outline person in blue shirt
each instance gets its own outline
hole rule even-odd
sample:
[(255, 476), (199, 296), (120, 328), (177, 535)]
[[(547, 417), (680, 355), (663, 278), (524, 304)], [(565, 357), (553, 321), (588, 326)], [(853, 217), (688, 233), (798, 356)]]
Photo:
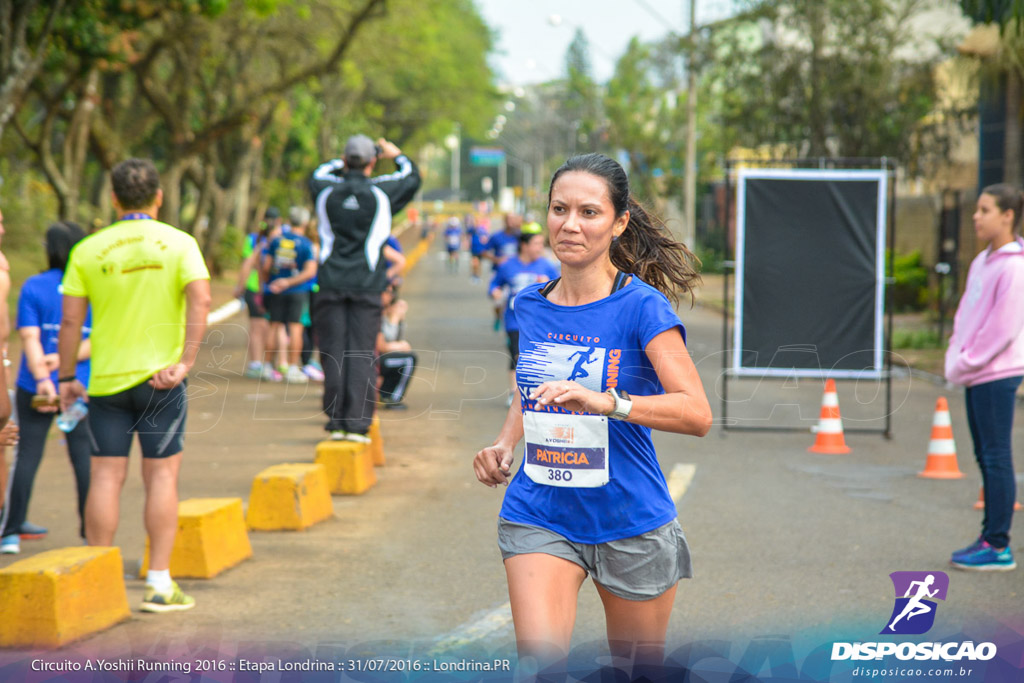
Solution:
[[(17, 326), (23, 348), (15, 395), (20, 431), (20, 440), (10, 485), (9, 503), (3, 530), (2, 547), (5, 554), (19, 553), (19, 534), (26, 520), (34, 482), (50, 429), (58, 410), (57, 376), (58, 372), (57, 340), (62, 317), (62, 279), (72, 247), (86, 235), (76, 223), (58, 222), (48, 228), (45, 238), (49, 269), (25, 280), (18, 301)], [(80, 537), (84, 538), (84, 508), (89, 486), (91, 453), (89, 424), (87, 416), (81, 420), (65, 439), (76, 482)], [(75, 375), (87, 387), (90, 371), (90, 347), (91, 311), (86, 314)]]
[[(519, 228), (521, 227), (521, 218), (515, 214), (506, 214), (504, 218), (504, 229), (490, 236), (488, 241), (487, 248), (492, 266), (492, 272), (496, 272), (505, 261), (516, 256), (518, 249)], [(498, 331), (501, 325), (502, 313), (505, 305), (501, 302), (497, 302), (494, 309), (493, 330)]]
[[(644, 666), (662, 664), (666, 633), (679, 579), (691, 576), (690, 554), (650, 436), (653, 429), (703, 437), (711, 427), (711, 409), (685, 344), (685, 331), (669, 300), (692, 291), (699, 280), (693, 255), (630, 196), (627, 175), (617, 162), (599, 153), (573, 157), (554, 173), (549, 192), (547, 224), (553, 252), (562, 265), (560, 279), (528, 286), (515, 297), (513, 309), (520, 331), (516, 398), (495, 443), (477, 452), (472, 465), (478, 480), (491, 487), (507, 485), (498, 523), (498, 543), (503, 556), (520, 659), (544, 668), (566, 658), (573, 630), (578, 591), (589, 573), (604, 606), (611, 655), (633, 665), (631, 676), (640, 677)], [(523, 466), (511, 477), (514, 449), (525, 440)]]
[[(295, 225), (285, 226), (281, 234), (270, 241), (263, 257), (262, 269), (265, 274), (266, 290), (264, 301), (270, 317), (270, 338), (277, 346), (279, 368), (287, 382), (302, 383), (309, 381), (302, 369), (301, 356), (303, 341), (303, 330), (302, 319), (317, 272), (317, 260), (314, 256), (312, 243), (304, 234), (308, 217), (305, 222)], [(287, 333), (287, 348), (280, 340)]]
[(509, 395), (509, 406), (516, 391), (515, 370), (519, 355), (519, 327), (512, 309), (512, 304), (517, 294), (530, 284), (546, 282), (558, 277), (558, 267), (543, 257), (545, 242), (539, 223), (536, 227), (522, 233), (518, 239), (519, 249), (518, 255), (506, 260), (496, 271), (488, 289), (491, 298), (498, 304), (505, 302), (504, 323), (507, 336), (511, 362), (510, 369), (511, 389)]
[(457, 218), (451, 217), (447, 222), (444, 234), (444, 239), (448, 257), (448, 272), (453, 274), (458, 272), (458, 263), (459, 253), (462, 246), (463, 238), (462, 231)]
[(471, 283), (476, 284), (481, 283), (481, 271), (482, 261), (488, 249), (489, 236), (489, 221), (485, 216), (478, 219), (474, 219), (472, 226), (466, 228), (470, 233), (471, 277)]

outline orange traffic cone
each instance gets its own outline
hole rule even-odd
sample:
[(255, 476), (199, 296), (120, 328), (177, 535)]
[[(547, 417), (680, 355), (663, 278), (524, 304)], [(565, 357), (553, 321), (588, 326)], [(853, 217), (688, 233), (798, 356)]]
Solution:
[(926, 478), (955, 479), (965, 476), (960, 472), (957, 462), (956, 452), (947, 400), (943, 397), (939, 397), (936, 406), (925, 468), (918, 476)]
[[(985, 506), (984, 501), (984, 487), (981, 487), (979, 491), (979, 499), (974, 503), (973, 508), (977, 510), (983, 510)], [(1021, 510), (1023, 507), (1019, 501), (1015, 501), (1014, 506), (1015, 511)]]
[(844, 436), (835, 383), (831, 378), (826, 381), (819, 422), (815, 430), (817, 435), (814, 445), (808, 448), (808, 452), (828, 454), (842, 454), (849, 453), (850, 449), (846, 446)]

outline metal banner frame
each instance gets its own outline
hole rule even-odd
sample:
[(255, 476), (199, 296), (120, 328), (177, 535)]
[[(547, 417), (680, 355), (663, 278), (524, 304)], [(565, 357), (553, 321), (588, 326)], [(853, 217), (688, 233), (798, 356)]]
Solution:
[[(895, 243), (895, 164), (888, 158), (860, 159), (813, 159), (726, 160), (724, 254), (722, 347), (724, 351), (722, 368), (721, 415), (722, 430), (775, 431), (805, 431), (803, 427), (733, 424), (728, 413), (728, 379), (749, 377), (772, 378), (815, 377), (841, 379), (878, 379), (885, 382), (885, 427), (848, 427), (845, 431), (877, 433), (891, 439), (892, 377), (892, 342), (893, 317), (890, 288), (884, 286), (893, 282), (893, 258), (884, 268), (886, 248), (892, 255)], [(743, 277), (744, 201), (745, 183), (741, 182), (748, 178), (761, 178), (825, 180), (834, 179), (878, 180), (880, 189), (876, 214), (878, 218), (876, 252), (875, 329), (874, 368), (863, 371), (766, 368), (743, 367), (741, 363), (742, 343)], [(735, 327), (730, 331), (730, 266), (737, 275)], [(729, 238), (734, 198), (736, 214), (736, 251), (730, 249)]]

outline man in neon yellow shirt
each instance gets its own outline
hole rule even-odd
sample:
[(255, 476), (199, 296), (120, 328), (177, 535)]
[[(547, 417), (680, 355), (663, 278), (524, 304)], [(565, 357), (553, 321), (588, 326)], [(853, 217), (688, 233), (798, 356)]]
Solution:
[[(169, 563), (177, 528), (178, 497), (177, 482), (182, 456), (186, 410), (185, 379), (195, 362), (205, 331), (210, 302), (209, 274), (194, 237), (154, 219), (163, 198), (156, 169), (149, 160), (128, 159), (112, 170), (113, 202), (119, 221), (79, 242), (70, 255), (63, 282), (63, 312), (59, 338), (61, 411), (67, 411), (78, 398), (88, 400), (93, 444), (90, 487), (85, 508), (86, 539), (90, 545), (112, 546), (119, 519), (119, 497), (127, 474), (129, 449), (136, 432), (143, 452), (142, 470), (145, 489), (145, 525), (150, 541), (150, 564), (142, 610), (155, 613), (193, 608), (195, 602), (170, 579)], [(92, 371), (89, 392), (74, 377), (82, 324), (89, 304), (93, 311), (92, 342)]]

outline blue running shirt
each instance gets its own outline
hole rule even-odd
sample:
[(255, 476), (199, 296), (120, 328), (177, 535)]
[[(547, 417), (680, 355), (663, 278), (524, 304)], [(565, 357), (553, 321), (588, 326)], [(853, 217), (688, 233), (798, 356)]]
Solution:
[[(520, 330), (520, 354), (516, 374), (523, 410), (568, 413), (555, 405), (541, 406), (526, 397), (545, 380), (572, 380), (595, 392), (617, 387), (639, 396), (665, 393), (644, 350), (650, 341), (663, 331), (678, 328), (685, 342), (685, 329), (664, 295), (634, 276), (626, 286), (602, 300), (580, 306), (559, 306), (540, 295), (541, 284), (528, 286), (515, 298), (514, 311)], [(520, 467), (506, 491), (500, 516), (508, 521), (539, 526), (557, 532), (573, 542), (595, 544), (631, 537), (656, 529), (678, 516), (651, 440), (649, 428), (618, 420), (609, 420), (609, 484), (594, 488), (570, 488), (534, 483)]]
[(559, 269), (550, 261), (542, 257), (529, 264), (525, 264), (516, 256), (509, 259), (499, 266), (488, 288), (489, 294), (500, 288), (507, 288), (507, 301), (504, 316), (505, 331), (515, 331), (519, 329), (512, 308), (513, 302), (517, 294), (530, 284), (543, 283), (559, 277)]
[[(17, 327), (40, 327), (40, 341), (44, 354), (57, 353), (60, 324), (62, 320), (63, 272), (58, 269), (52, 269), (26, 279), (22, 286), (18, 302)], [(23, 352), (16, 386), (34, 394), (36, 389), (36, 383), (33, 375), (28, 366), (27, 358)], [(76, 377), (84, 386), (88, 387), (90, 374), (90, 359), (78, 361), (76, 368)], [(82, 329), (82, 341), (91, 337), (92, 309), (89, 305)], [(56, 387), (58, 383), (58, 368), (51, 371), (51, 379)]]

